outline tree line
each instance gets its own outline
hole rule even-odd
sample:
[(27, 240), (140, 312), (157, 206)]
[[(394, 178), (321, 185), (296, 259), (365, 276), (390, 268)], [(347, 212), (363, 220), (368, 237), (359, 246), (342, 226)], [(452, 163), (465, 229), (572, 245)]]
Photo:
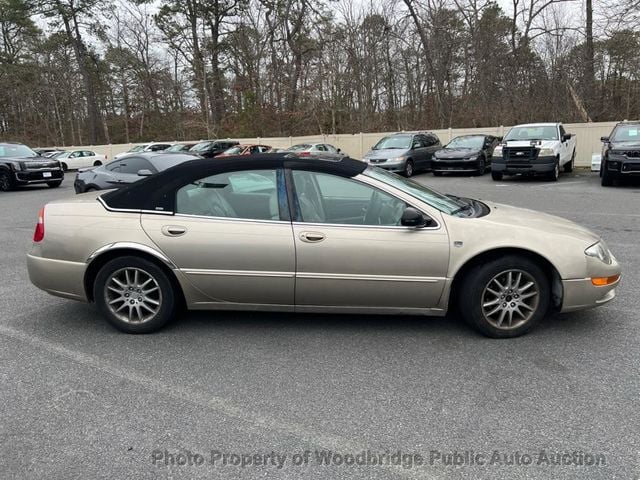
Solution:
[(279, 136), (507, 125), (529, 121), (604, 121), (639, 117), (640, 34), (636, 31), (640, 8), (635, 0), (617, 0), (601, 4), (571, 0), (510, 0), (508, 4), (484, 0), (155, 0), (0, 0), (0, 139), (20, 141), (34, 145), (71, 145), (232, 137)]

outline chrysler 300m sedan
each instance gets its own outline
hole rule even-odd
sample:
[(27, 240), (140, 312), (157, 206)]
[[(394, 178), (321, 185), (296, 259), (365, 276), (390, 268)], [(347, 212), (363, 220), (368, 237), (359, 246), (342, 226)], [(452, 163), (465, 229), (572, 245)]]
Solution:
[(566, 312), (599, 306), (613, 299), (621, 271), (618, 263), (598, 235), (567, 220), (529, 210), (441, 194), (419, 184), (352, 159), (300, 158), (290, 152), (210, 160), (188, 161), (123, 188), (107, 192), (95, 192), (49, 203), (40, 212), (27, 265), (32, 283), (51, 294), (75, 300), (94, 302), (111, 324), (124, 332), (141, 333), (158, 330), (183, 306), (189, 309), (444, 315), (454, 306), (472, 326), (491, 337), (513, 337), (527, 332), (550, 310)]

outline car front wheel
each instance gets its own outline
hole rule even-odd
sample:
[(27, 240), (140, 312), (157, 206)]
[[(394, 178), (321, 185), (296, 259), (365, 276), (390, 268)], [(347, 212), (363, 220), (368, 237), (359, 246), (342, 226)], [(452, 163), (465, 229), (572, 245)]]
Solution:
[(406, 161), (404, 171), (403, 173), (406, 178), (409, 178), (413, 176), (414, 172), (414, 166), (413, 161), (409, 159), (409, 160)]
[(6, 171), (0, 171), (0, 191), (9, 191), (13, 190), (14, 186), (14, 182), (11, 173), (5, 170)]
[(127, 256), (114, 259), (106, 263), (97, 274), (94, 284), (94, 298), (97, 305), (111, 325), (120, 330), (127, 333), (149, 333), (159, 330), (172, 318), (176, 307), (176, 296), (171, 281), (161, 268), (148, 260), (132, 256)]
[(539, 266), (527, 258), (516, 256), (505, 256), (505, 257), (484, 263), (471, 270), (463, 282), (459, 298), (460, 311), (467, 322), (485, 335), (494, 338), (508, 338), (523, 335), (533, 328), (546, 314), (550, 301), (549, 283), (546, 276)]

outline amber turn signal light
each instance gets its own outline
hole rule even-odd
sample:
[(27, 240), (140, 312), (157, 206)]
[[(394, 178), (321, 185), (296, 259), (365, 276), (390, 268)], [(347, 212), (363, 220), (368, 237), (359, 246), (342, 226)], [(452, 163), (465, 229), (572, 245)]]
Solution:
[(613, 275), (615, 276), (605, 277), (593, 277), (592, 276), (591, 281), (594, 286), (605, 286), (610, 285), (617, 282), (620, 278), (620, 275)]

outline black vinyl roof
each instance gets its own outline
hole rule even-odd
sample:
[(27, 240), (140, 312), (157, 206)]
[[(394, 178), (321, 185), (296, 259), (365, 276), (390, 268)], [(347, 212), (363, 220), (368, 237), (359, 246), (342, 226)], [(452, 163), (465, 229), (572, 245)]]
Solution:
[(242, 156), (232, 156), (223, 158), (203, 159), (198, 159), (185, 162), (129, 185), (102, 195), (101, 200), (108, 208), (125, 210), (172, 211), (175, 191), (186, 184), (202, 178), (222, 173), (245, 170), (287, 168), (322, 172), (347, 177), (352, 177), (364, 171), (367, 166), (364, 162), (345, 157), (339, 160), (317, 157), (300, 157), (288, 152)]

